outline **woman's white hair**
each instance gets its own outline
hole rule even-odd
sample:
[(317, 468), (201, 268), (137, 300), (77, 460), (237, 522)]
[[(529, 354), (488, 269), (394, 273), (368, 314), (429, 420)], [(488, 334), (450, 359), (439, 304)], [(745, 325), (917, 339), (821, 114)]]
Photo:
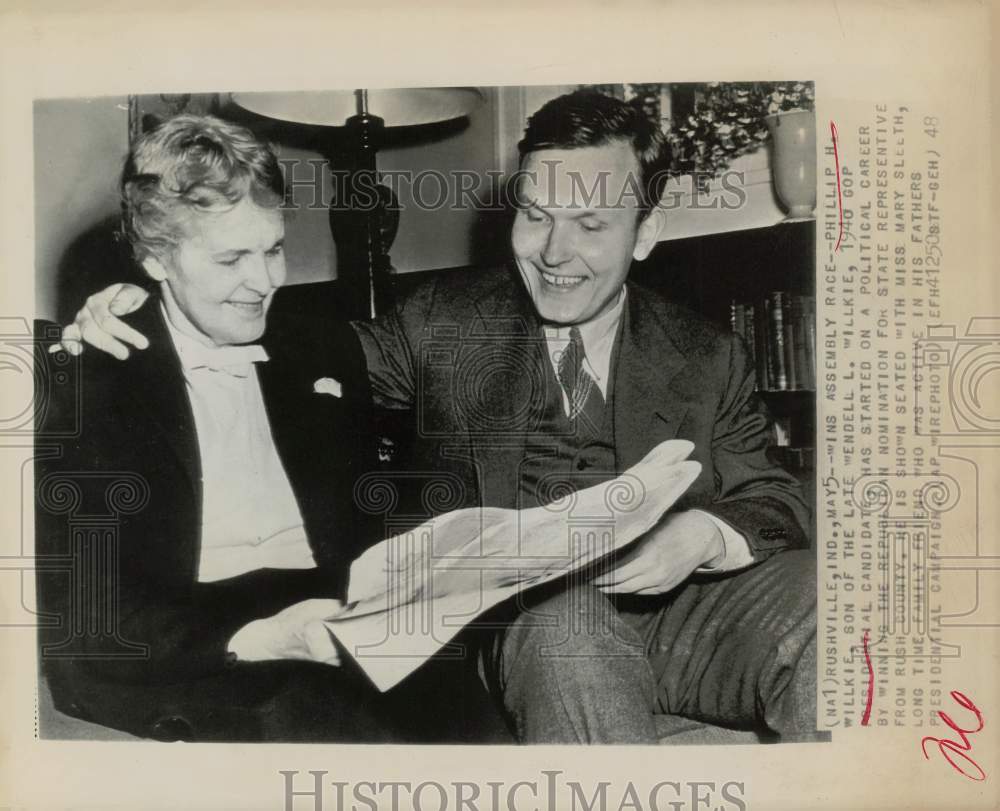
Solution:
[(273, 149), (260, 141), (246, 128), (214, 117), (185, 114), (169, 119), (137, 140), (126, 161), (120, 184), (124, 231), (139, 262), (150, 255), (161, 256), (173, 249), (181, 238), (184, 220), (198, 212), (227, 210), (248, 196), (260, 206), (279, 207), (285, 199), (285, 187), (281, 168)]

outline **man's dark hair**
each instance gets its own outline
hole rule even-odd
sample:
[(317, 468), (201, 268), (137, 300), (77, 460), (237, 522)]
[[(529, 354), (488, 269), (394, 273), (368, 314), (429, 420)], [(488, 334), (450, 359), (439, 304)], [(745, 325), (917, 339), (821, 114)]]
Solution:
[(606, 145), (623, 140), (631, 145), (640, 166), (639, 188), (641, 213), (644, 217), (660, 200), (668, 175), (670, 156), (668, 144), (661, 130), (637, 107), (608, 95), (590, 90), (580, 90), (552, 99), (530, 117), (523, 137), (518, 146), (521, 162), (531, 152), (547, 149), (568, 149)]

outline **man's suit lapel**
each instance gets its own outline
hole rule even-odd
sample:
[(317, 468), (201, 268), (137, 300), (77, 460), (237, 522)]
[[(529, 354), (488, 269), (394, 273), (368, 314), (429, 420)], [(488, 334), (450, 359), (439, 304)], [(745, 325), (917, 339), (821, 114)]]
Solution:
[(469, 408), (463, 409), (470, 448), (478, 473), (479, 503), (489, 506), (513, 507), (517, 505), (520, 467), (529, 435), (536, 431), (544, 408), (546, 395), (544, 365), (547, 361), (539, 321), (530, 299), (512, 268), (507, 268), (496, 285), (476, 301), (476, 317), (470, 325), (468, 335), (463, 337), (459, 366), (464, 379), (482, 383), (466, 390), (470, 396)]
[(630, 285), (620, 336), (616, 344), (614, 364), (614, 431), (618, 468), (623, 470), (636, 464), (657, 444), (676, 437), (691, 406), (692, 399), (689, 393), (690, 375), (682, 373), (687, 365), (686, 357), (679, 345), (680, 337), (653, 307), (642, 289)]
[[(512, 272), (476, 301), (477, 316), (462, 344), (467, 360), (476, 349), (485, 344), (495, 347), (496, 369), (521, 369), (521, 374), (498, 375), (475, 391), (474, 410), (480, 417), (479, 426), (467, 418), (463, 428), (468, 432), (470, 451), (478, 467), (481, 504), (512, 507), (517, 505), (519, 471), (528, 437), (537, 432), (545, 404), (545, 365), (548, 361), (537, 315), (516, 274)], [(688, 365), (684, 338), (642, 289), (630, 284), (620, 335), (614, 349), (614, 431), (618, 468), (623, 470), (639, 462), (654, 446), (681, 433), (699, 382)], [(483, 423), (514, 426), (508, 430), (488, 432), (478, 430)]]

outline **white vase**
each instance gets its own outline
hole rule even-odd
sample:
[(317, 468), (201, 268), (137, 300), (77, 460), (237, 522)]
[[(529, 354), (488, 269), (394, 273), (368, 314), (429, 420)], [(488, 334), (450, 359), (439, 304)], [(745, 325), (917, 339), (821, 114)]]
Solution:
[(787, 222), (813, 218), (817, 199), (816, 180), (816, 133), (814, 111), (793, 110), (766, 116), (764, 120), (772, 139), (772, 173), (776, 194), (788, 210)]

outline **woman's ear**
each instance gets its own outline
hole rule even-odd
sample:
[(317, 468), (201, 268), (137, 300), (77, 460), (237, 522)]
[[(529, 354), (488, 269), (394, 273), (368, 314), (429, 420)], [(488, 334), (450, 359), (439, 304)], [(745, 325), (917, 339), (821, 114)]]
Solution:
[(161, 282), (165, 281), (167, 277), (167, 273), (166, 269), (160, 260), (154, 256), (150, 255), (142, 260), (141, 264), (147, 275), (156, 282)]
[(665, 220), (665, 210), (658, 205), (652, 208), (639, 224), (636, 242), (633, 252), (633, 257), (637, 262), (645, 259), (656, 245), (662, 230)]

